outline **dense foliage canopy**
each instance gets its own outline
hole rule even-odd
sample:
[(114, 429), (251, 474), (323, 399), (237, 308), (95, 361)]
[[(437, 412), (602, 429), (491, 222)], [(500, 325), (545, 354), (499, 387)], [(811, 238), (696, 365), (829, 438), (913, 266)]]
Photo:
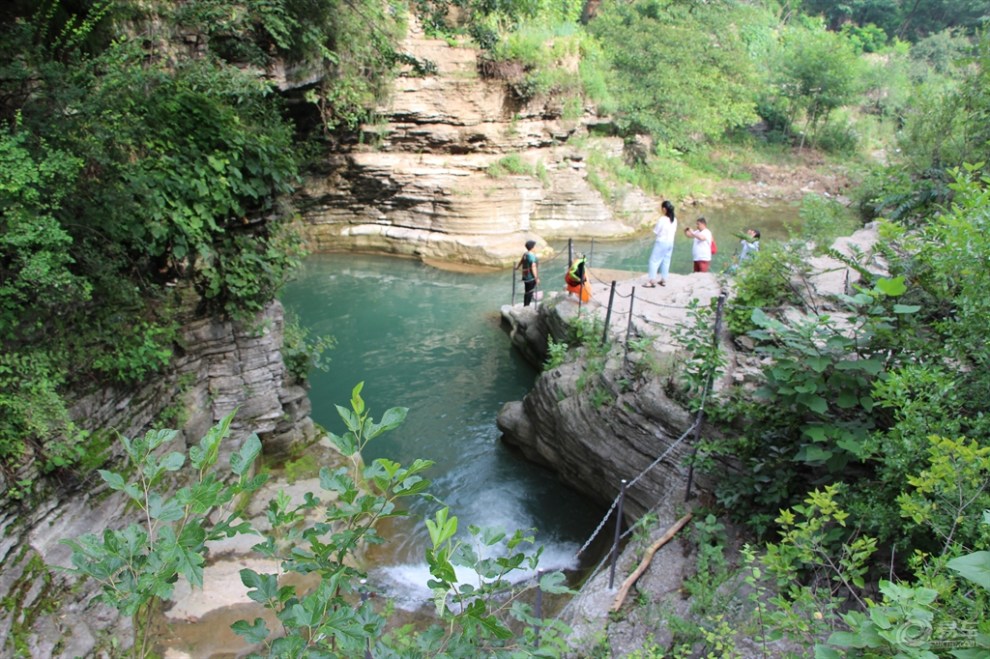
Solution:
[(985, 27), (990, 13), (990, 3), (985, 0), (925, 0), (920, 2), (915, 0), (801, 0), (798, 5), (809, 14), (820, 14), (827, 18), (832, 28), (837, 29), (848, 23), (860, 26), (875, 25), (890, 35), (913, 40), (940, 32), (946, 29), (959, 29), (972, 33)]
[[(290, 124), (274, 85), (260, 74), (279, 61), (299, 62), (323, 74), (308, 96), (322, 127), (354, 125), (379, 95), (396, 56), (391, 44), (396, 24), (379, 4), (282, 1), (162, 3), (54, 0), (6, 3), (0, 15), (0, 339), (0, 464), (7, 468), (34, 454), (46, 470), (66, 467), (85, 457), (80, 434), (68, 419), (64, 394), (90, 381), (133, 385), (168, 367), (173, 353), (178, 312), (221, 313), (246, 318), (269, 303), (295, 262), (296, 243), (289, 225), (293, 212), (287, 201), (298, 179), (298, 128)], [(194, 289), (194, 304), (174, 292)]]

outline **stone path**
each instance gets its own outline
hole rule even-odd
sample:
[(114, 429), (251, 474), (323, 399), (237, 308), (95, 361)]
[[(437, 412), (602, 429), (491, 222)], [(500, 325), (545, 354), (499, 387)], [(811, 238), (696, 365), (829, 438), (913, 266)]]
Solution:
[[(644, 287), (648, 280), (647, 274), (623, 271), (590, 269), (590, 279), (592, 283), (592, 299), (588, 305), (604, 318), (611, 297), (613, 301), (611, 318), (609, 322), (612, 333), (622, 336), (629, 330), (631, 308), (632, 328), (638, 335), (653, 335), (663, 338), (656, 347), (664, 352), (669, 344), (668, 339), (673, 329), (688, 322), (688, 307), (692, 300), (698, 300), (703, 307), (721, 294), (721, 286), (716, 275), (712, 273), (670, 274), (666, 282), (666, 286)], [(611, 292), (613, 280), (615, 284), (614, 299)], [(570, 300), (577, 300), (572, 294)]]

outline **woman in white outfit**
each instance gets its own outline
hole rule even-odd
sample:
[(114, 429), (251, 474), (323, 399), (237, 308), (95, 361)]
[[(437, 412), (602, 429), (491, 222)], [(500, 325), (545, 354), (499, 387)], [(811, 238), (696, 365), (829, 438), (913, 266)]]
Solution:
[(669, 271), (677, 226), (674, 206), (668, 199), (661, 203), (662, 214), (658, 219), (657, 224), (654, 230), (655, 240), (648, 262), (649, 281), (643, 287), (656, 287), (658, 271), (660, 276), (659, 285), (665, 286)]

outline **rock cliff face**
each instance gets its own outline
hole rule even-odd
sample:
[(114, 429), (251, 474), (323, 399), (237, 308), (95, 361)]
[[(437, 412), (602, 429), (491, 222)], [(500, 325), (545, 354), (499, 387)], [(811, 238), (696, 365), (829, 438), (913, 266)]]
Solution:
[[(611, 273), (606, 279), (618, 280), (613, 314), (620, 319), (632, 314), (634, 322), (609, 332), (613, 343), (626, 342), (625, 327), (631, 327), (637, 343), (649, 336), (654, 362), (644, 356), (647, 350), (611, 350), (604, 362), (581, 347), (561, 365), (542, 372), (533, 390), (521, 401), (507, 402), (499, 413), (498, 425), (506, 442), (519, 448), (530, 459), (547, 465), (574, 487), (608, 504), (619, 494), (622, 478), (630, 482), (623, 508), (626, 521), (633, 522), (649, 511), (660, 521), (648, 543), (627, 545), (618, 558), (617, 575), (628, 575), (641, 559), (644, 545), (653, 542), (685, 512), (707, 500), (714, 488), (713, 477), (694, 472), (690, 502), (684, 502), (688, 477), (687, 460), (697, 443), (693, 435), (684, 436), (696, 417), (688, 411), (676, 384), (677, 362), (682, 360), (671, 329), (686, 322), (685, 302), (697, 298), (703, 307), (722, 292), (714, 274), (670, 275), (666, 287), (632, 291), (646, 280), (642, 275)], [(613, 656), (625, 656), (649, 647), (667, 647), (673, 639), (671, 629), (657, 619), (657, 610), (683, 616), (691, 604), (681, 591), (682, 580), (697, 568), (691, 542), (682, 533), (666, 546), (637, 583), (637, 593), (650, 604), (636, 607), (628, 601), (620, 616), (609, 616), (622, 578), (610, 587), (608, 568), (596, 572), (559, 616), (573, 629), (566, 657), (585, 657), (607, 644)], [(513, 344), (536, 366), (546, 361), (548, 338), (565, 343), (573, 326), (604, 316), (610, 290), (596, 281), (591, 302), (580, 309), (571, 296), (549, 295), (539, 307), (504, 306), (501, 313)], [(807, 293), (808, 307), (839, 321), (846, 313), (834, 298), (859, 281), (859, 274), (831, 256), (810, 257), (799, 288)], [(713, 389), (758, 381), (763, 359), (751, 350), (737, 350), (727, 337), (719, 337), (727, 368)], [(840, 253), (869, 265), (874, 272), (886, 271), (872, 249), (878, 239), (877, 226), (869, 226), (831, 245)], [(721, 479), (731, 479), (737, 466), (723, 461), (711, 471)], [(745, 656), (767, 655), (767, 648), (750, 648), (741, 634), (738, 642)], [(771, 645), (768, 656), (782, 656), (800, 649)], [(702, 423), (699, 435), (711, 438), (719, 429)], [(807, 312), (790, 308), (784, 315), (793, 319)], [(729, 529), (732, 544), (742, 544), (736, 529)]]
[[(437, 75), (417, 76), (409, 72), (397, 78), (389, 104), (376, 110), (383, 123), (363, 127), (364, 143), (328, 159), (323, 170), (309, 177), (299, 198), (310, 245), (317, 251), (353, 250), (374, 251), (441, 261), (500, 267), (513, 263), (527, 238), (620, 237), (633, 233), (656, 212), (656, 203), (637, 191), (610, 191), (610, 202), (588, 182), (585, 148), (573, 146), (577, 138), (611, 155), (622, 156), (622, 140), (589, 137), (588, 127), (595, 119), (586, 110), (580, 118), (568, 119), (552, 100), (517, 101), (504, 82), (479, 78), (476, 51), (425, 37), (414, 21), (403, 47), (405, 52), (437, 64)], [(488, 175), (489, 168), (509, 155), (531, 173)]]
[[(555, 292), (537, 307), (504, 306), (501, 313), (513, 344), (534, 366), (541, 367), (546, 359), (548, 339), (567, 343), (575, 325), (605, 319), (607, 305), (613, 300), (610, 339), (624, 349), (612, 349), (605, 358), (577, 353), (559, 366), (543, 372), (526, 399), (505, 404), (497, 420), (505, 441), (519, 448), (530, 459), (550, 466), (574, 487), (608, 503), (618, 494), (621, 480), (637, 481), (627, 494), (625, 513), (633, 521), (662, 501), (677, 497), (683, 500), (686, 481), (686, 459), (696, 444), (692, 436), (677, 442), (695, 419), (688, 411), (677, 373), (684, 359), (676, 337), (677, 328), (690, 327), (689, 304), (694, 299), (704, 308), (723, 292), (718, 277), (712, 274), (670, 275), (666, 287), (642, 288), (647, 278), (638, 273), (592, 272), (591, 303), (579, 308), (574, 297)], [(807, 274), (795, 285), (807, 293), (808, 306), (839, 320), (846, 312), (832, 301), (859, 280), (859, 274), (831, 256), (809, 257)], [(728, 336), (719, 336), (719, 345), (727, 366), (713, 385), (715, 395), (728, 385), (761, 382), (762, 356), (749, 350), (738, 350)], [(884, 266), (872, 255), (878, 229), (871, 225), (833, 243), (832, 248), (852, 259), (865, 254), (875, 271), (882, 272)], [(709, 484), (695, 474), (695, 485), (702, 496)], [(629, 349), (629, 340), (641, 343), (648, 338), (648, 349)], [(703, 425), (700, 436), (709, 436), (717, 429)], [(731, 475), (733, 466), (725, 463), (719, 471)], [(803, 314), (795, 308), (784, 314), (789, 317)], [(607, 280), (615, 281), (614, 297), (610, 289)]]
[[(694, 435), (684, 436), (696, 419), (674, 395), (675, 354), (669, 353), (669, 362), (648, 367), (642, 355), (626, 355), (614, 349), (600, 367), (587, 358), (582, 347), (576, 356), (541, 374), (533, 390), (522, 400), (504, 404), (496, 421), (505, 441), (521, 450), (531, 460), (548, 466), (574, 487), (609, 505), (620, 491), (622, 479), (629, 482), (624, 505), (624, 517), (634, 521), (664, 501), (684, 501), (688, 473), (686, 463), (696, 443)], [(578, 314), (602, 314), (602, 308), (579, 309), (573, 301), (559, 295), (534, 311), (527, 308), (503, 308), (503, 317), (512, 329), (515, 344), (530, 343), (523, 353), (537, 361), (548, 336), (563, 343)], [(692, 496), (705, 492), (709, 485), (701, 475), (696, 473)], [(703, 423), (702, 434), (715, 432)]]
[[(175, 359), (173, 370), (137, 391), (101, 389), (79, 399), (72, 414), (84, 428), (113, 430), (132, 438), (157, 422), (169, 428), (178, 419), (187, 445), (194, 443), (216, 422), (237, 408), (230, 438), (222, 445), (222, 452), (232, 453), (250, 433), (257, 432), (268, 452), (283, 450), (289, 442), (311, 438), (314, 432), (306, 388), (288, 377), (281, 356), (283, 321), (282, 306), (276, 302), (247, 324), (199, 318), (186, 324), (181, 343), (187, 349)], [(134, 511), (121, 496), (109, 495), (96, 473), (84, 483), (57, 492), (30, 507), (11, 506), (0, 509), (0, 600), (6, 603), (0, 611), (0, 638), (6, 639), (0, 653), (39, 657), (92, 656), (95, 647), (106, 647), (110, 638), (121, 638), (126, 646), (130, 635), (129, 620), (119, 618), (117, 612), (94, 602), (95, 583), (78, 584), (66, 574), (49, 571), (46, 565), (69, 566), (70, 551), (60, 540), (127, 524)]]

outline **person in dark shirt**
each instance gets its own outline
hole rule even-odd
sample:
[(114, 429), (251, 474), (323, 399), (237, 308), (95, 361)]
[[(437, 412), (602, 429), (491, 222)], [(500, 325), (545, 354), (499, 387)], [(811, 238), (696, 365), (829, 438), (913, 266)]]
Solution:
[(535, 240), (530, 240), (525, 243), (525, 251), (515, 269), (522, 269), (522, 280), (524, 284), (525, 291), (524, 298), (524, 306), (530, 305), (534, 297), (535, 290), (539, 282), (538, 269), (538, 257), (533, 251), (536, 245)]

